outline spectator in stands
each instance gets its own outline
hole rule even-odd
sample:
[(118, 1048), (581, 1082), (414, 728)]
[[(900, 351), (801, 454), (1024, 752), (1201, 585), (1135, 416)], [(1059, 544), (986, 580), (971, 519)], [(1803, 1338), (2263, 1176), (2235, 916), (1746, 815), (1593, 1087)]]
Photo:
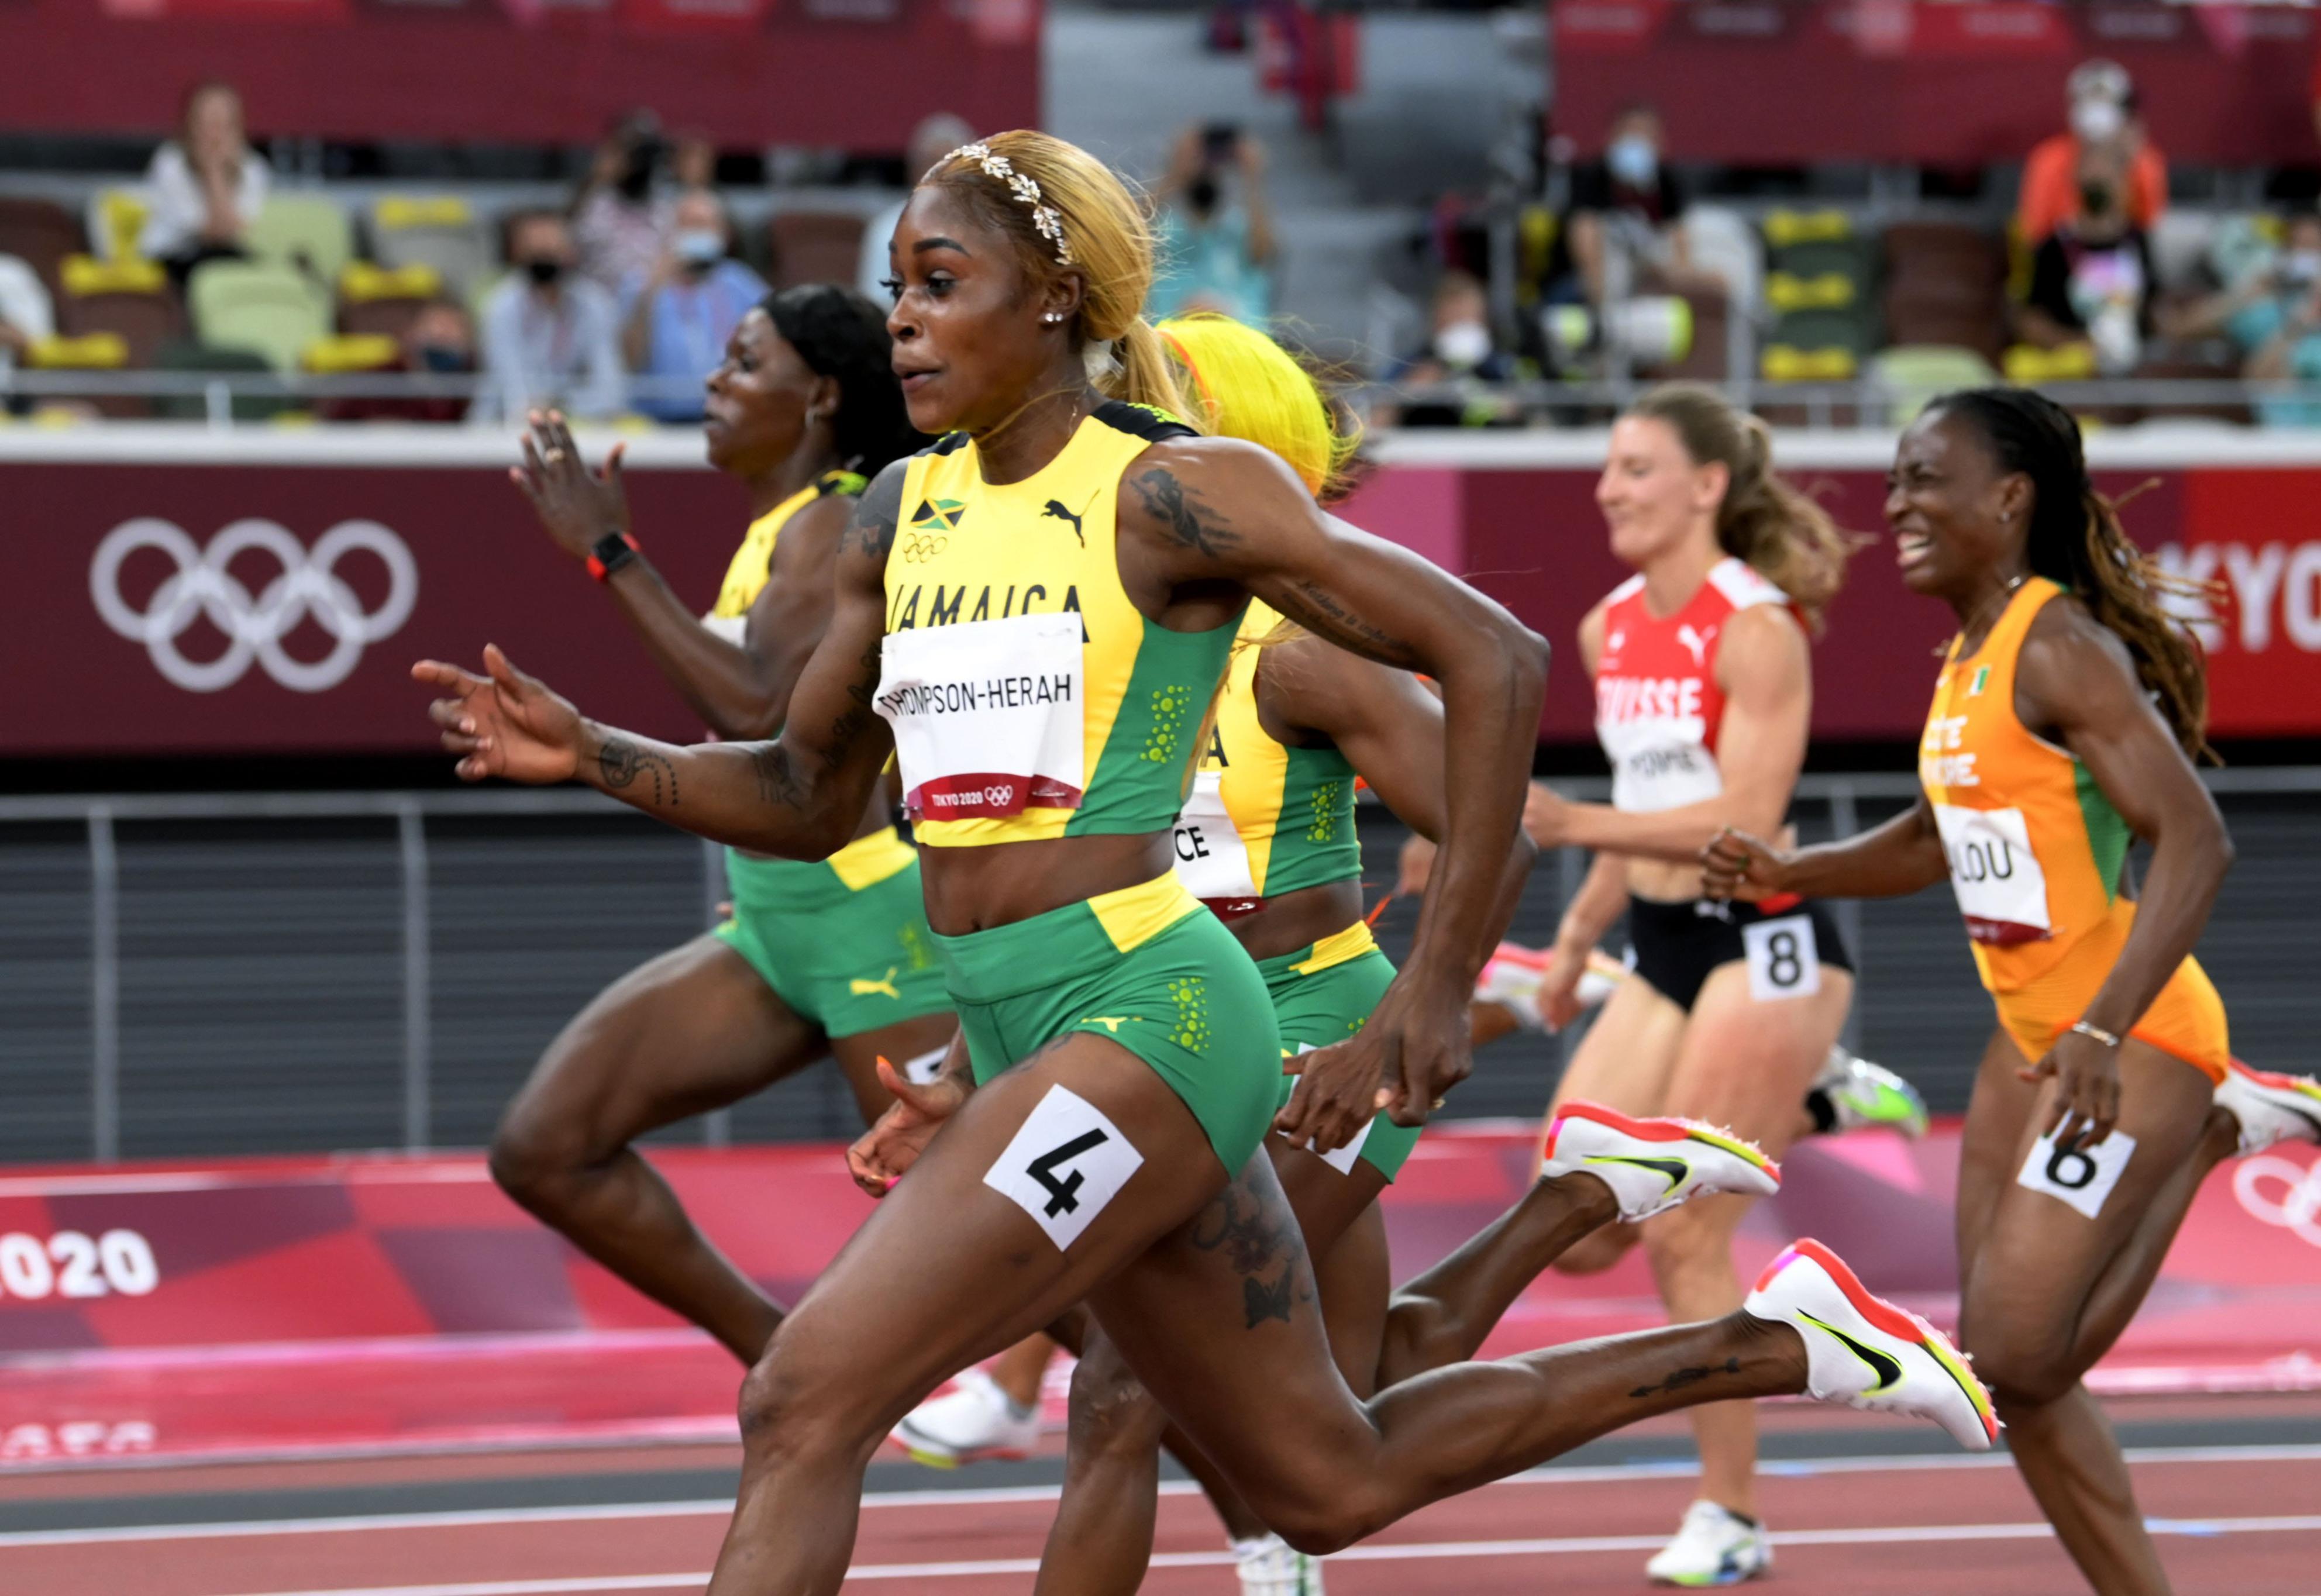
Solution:
[(12, 255), (0, 255), (0, 377), (5, 377), (32, 344), (52, 335), (54, 330), (51, 300), (38, 274), (26, 262)]
[(677, 200), (669, 244), (648, 279), (627, 285), (623, 349), (632, 373), (654, 384), (635, 396), (636, 408), (664, 422), (698, 421), (703, 413), (702, 382), (723, 362), (727, 340), (746, 312), (767, 295), (768, 286), (750, 267), (730, 258), (731, 229), (724, 209), (714, 193), (697, 188)]
[(2024, 341), (2047, 350), (2082, 341), (2092, 344), (2097, 367), (2107, 376), (2131, 372), (2152, 330), (2155, 277), (2146, 236), (2127, 213), (2128, 166), (2117, 146), (2092, 143), (2082, 150), (2077, 173), (2077, 209), (2050, 234), (2035, 253), (2029, 295), (2018, 316), (2018, 332)]
[(196, 84), (184, 101), (178, 138), (164, 142), (152, 156), (144, 182), (149, 213), (138, 243), (141, 254), (162, 261), (181, 287), (195, 266), (212, 258), (241, 257), (243, 234), (263, 207), (270, 179), (269, 165), (245, 141), (241, 98), (233, 87), (218, 80)]
[(718, 151), (709, 134), (695, 129), (678, 131), (672, 140), (669, 161), (669, 178), (679, 195), (696, 189), (714, 188)]
[[(412, 373), (448, 376), (473, 373), (477, 367), (474, 324), (466, 308), (459, 300), (447, 295), (435, 297), (421, 308), (405, 328), (401, 340), (405, 368)], [(470, 409), (467, 398), (449, 397), (410, 399), (405, 420), (447, 422), (460, 421)]]
[(1519, 375), (1515, 359), (1498, 349), (1490, 324), (1488, 297), (1482, 283), (1468, 273), (1453, 270), (1443, 273), (1434, 292), (1427, 343), (1396, 363), (1387, 373), (1387, 381), (1406, 388), (1450, 388), (1457, 391), (1453, 396), (1433, 396), (1375, 416), (1380, 425), (1423, 426), (1483, 426), (1512, 424), (1520, 419), (1520, 406), (1496, 388)]
[(623, 404), (623, 382), (618, 347), (618, 313), (612, 294), (575, 271), (576, 249), (567, 221), (554, 213), (540, 212), (515, 217), (509, 228), (511, 273), (491, 290), (481, 307), (482, 364), (487, 381), (469, 419), (485, 424), (519, 422), (529, 409), (554, 404), (580, 418), (603, 419), (619, 413)]
[(949, 113), (936, 113), (923, 119), (913, 131), (906, 155), (905, 195), (869, 218), (862, 240), (856, 288), (875, 305), (883, 309), (891, 305), (895, 298), (885, 284), (893, 275), (888, 245), (903, 211), (908, 189), (929, 169), (951, 151), (974, 140), (972, 129), (962, 118)]
[(1706, 286), (1714, 279), (1692, 268), (1680, 223), (1687, 202), (1664, 158), (1664, 134), (1658, 111), (1647, 104), (1635, 104), (1625, 109), (1613, 122), (1603, 156), (1577, 164), (1571, 170), (1569, 204), (1551, 251), (1546, 297), (1552, 303), (1583, 302), (1597, 308), (1631, 296), (1650, 277), (1668, 291)]
[(2123, 208), (2130, 224), (2149, 233), (2167, 204), (2167, 175), (2163, 158), (2146, 135), (2131, 77), (2118, 63), (2098, 59), (2081, 63), (2068, 78), (2068, 127), (2034, 146), (2025, 160), (2016, 217), (2016, 229), (2025, 247), (2035, 250), (2061, 225), (2080, 214), (2080, 160), (2091, 150), (2104, 151), (2124, 167)]
[(666, 249), (673, 223), (674, 202), (657, 182), (669, 152), (656, 115), (642, 108), (620, 119), (597, 149), (590, 176), (574, 202), (572, 226), (581, 274), (612, 294), (651, 273)]
[[(2218, 297), (2222, 328), (2244, 355), (2244, 375), (2251, 380), (2321, 383), (2321, 216), (2307, 211), (2289, 219), (2282, 248), (2271, 262), (2251, 274), (2247, 282)], [(2255, 406), (2261, 420), (2270, 426), (2321, 427), (2321, 402), (2261, 398)]]
[(1262, 181), (1266, 152), (1256, 139), (1229, 122), (1184, 129), (1175, 143), (1168, 170), (1155, 191), (1156, 277), (1149, 304), (1156, 319), (1207, 310), (1259, 326), (1270, 315), (1276, 242)]

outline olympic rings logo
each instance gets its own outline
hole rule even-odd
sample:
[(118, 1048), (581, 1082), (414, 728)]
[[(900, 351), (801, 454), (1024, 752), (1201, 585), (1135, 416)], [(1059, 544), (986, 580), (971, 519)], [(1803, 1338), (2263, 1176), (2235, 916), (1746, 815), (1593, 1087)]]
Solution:
[(2286, 1158), (2267, 1155), (2243, 1159), (2235, 1166), (2233, 1183), (2236, 1199), (2246, 1212), (2262, 1223), (2288, 1229), (2310, 1245), (2321, 1249), (2321, 1161), (2305, 1168)]
[[(377, 521), (351, 519), (330, 528), (309, 552), (287, 528), (263, 519), (242, 519), (225, 527), (202, 549), (182, 528), (159, 518), (141, 517), (118, 525), (98, 544), (90, 570), (90, 593), (100, 617), (120, 636), (144, 646), (156, 668), (172, 684), (192, 693), (215, 693), (241, 679), (254, 660), (278, 685), (294, 692), (320, 693), (342, 683), (355, 669), (367, 645), (395, 634), (413, 613), (418, 589), (417, 561), (395, 532)], [(154, 592), (142, 613), (131, 608), (119, 591), (120, 569), (132, 554), (149, 548), (168, 555), (177, 567)], [(367, 612), (358, 594), (335, 573), (341, 558), (354, 550), (370, 553), (387, 568), (388, 592), (378, 611)], [(185, 633), (204, 616), (230, 639), (224, 653), (208, 661), (189, 660), (177, 647)], [(293, 657), (281, 645), (309, 614), (332, 636), (333, 645), (323, 657), (310, 662)], [(228, 570), (237, 556), (260, 550), (282, 568), (256, 595)]]
[(897, 551), (906, 563), (920, 563), (933, 560), (947, 549), (948, 538), (943, 536), (906, 531), (900, 540)]

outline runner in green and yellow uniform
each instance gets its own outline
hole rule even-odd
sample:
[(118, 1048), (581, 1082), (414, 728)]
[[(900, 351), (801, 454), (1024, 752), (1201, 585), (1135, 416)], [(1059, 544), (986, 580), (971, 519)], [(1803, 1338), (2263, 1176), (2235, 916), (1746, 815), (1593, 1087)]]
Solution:
[[(490, 1154), (494, 1175), (514, 1198), (636, 1287), (709, 1331), (747, 1363), (762, 1353), (782, 1310), (697, 1233), (669, 1190), (632, 1147), (635, 1138), (673, 1120), (738, 1102), (824, 1056), (834, 1057), (867, 1123), (890, 1101), (875, 1071), (879, 1056), (931, 1075), (956, 1028), (925, 919), (915, 851), (896, 830), (889, 793), (878, 792), (861, 814), (852, 840), (824, 861), (807, 863), (727, 851), (732, 915), (715, 929), (651, 960), (609, 986), (558, 1036), (506, 1113)], [(888, 366), (889, 340), (875, 307), (842, 289), (815, 285), (781, 291), (745, 315), (707, 385), (705, 435), (712, 464), (749, 485), (755, 513), (709, 615), (696, 620), (644, 558), (631, 535), (616, 445), (602, 476), (588, 472), (560, 418), (535, 416), (518, 478), (552, 538), (596, 573), (660, 668), (721, 738), (764, 737), (780, 728), (799, 672), (830, 616), (834, 547), (870, 473), (917, 446)]]

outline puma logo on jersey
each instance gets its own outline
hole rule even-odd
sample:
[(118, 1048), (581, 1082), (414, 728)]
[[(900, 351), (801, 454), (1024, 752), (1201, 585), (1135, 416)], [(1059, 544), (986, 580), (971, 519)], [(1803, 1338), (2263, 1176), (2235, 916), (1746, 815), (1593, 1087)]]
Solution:
[(1079, 1024), (1099, 1024), (1105, 1026), (1109, 1033), (1116, 1036), (1119, 1028), (1122, 1024), (1133, 1022), (1139, 1017), (1114, 1016), (1093, 1016), (1082, 1018)]
[(900, 993), (893, 983), (900, 966), (890, 966), (882, 978), (876, 980), (856, 978), (850, 980), (850, 991), (852, 995), (884, 995), (899, 1001)]
[(1697, 668), (1705, 668), (1707, 649), (1716, 635), (1717, 628), (1712, 627), (1705, 633), (1698, 632), (1688, 622), (1677, 627), (1675, 635), (1677, 639), (1691, 655), (1695, 661)]
[(1082, 515), (1070, 512), (1060, 500), (1049, 499), (1042, 513), (1042, 518), (1056, 518), (1069, 522), (1081, 546), (1085, 548), (1085, 538), (1082, 524)]

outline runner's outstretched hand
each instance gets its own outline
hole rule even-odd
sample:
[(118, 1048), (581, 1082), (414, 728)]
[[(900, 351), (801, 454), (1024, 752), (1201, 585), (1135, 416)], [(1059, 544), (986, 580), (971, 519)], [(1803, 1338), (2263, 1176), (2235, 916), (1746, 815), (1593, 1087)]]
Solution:
[(883, 1056), (877, 1059), (878, 1077), (895, 1100), (875, 1123), (848, 1149), (845, 1161), (856, 1183), (873, 1198), (883, 1197), (916, 1161), (943, 1121), (955, 1113), (967, 1096), (964, 1081), (948, 1069), (933, 1082), (923, 1085), (912, 1083)]
[(1439, 992), (1399, 981), (1389, 988), (1362, 1029), (1346, 1041), (1284, 1061), (1286, 1070), (1302, 1076), (1289, 1102), (1277, 1117), (1274, 1128), (1296, 1143), (1326, 1154), (1348, 1144), (1374, 1115), (1385, 1111), (1397, 1125), (1422, 1125), (1447, 1092), (1471, 1072), (1468, 990), (1435, 984)]
[(496, 645), (487, 644), (483, 654), (487, 675), (479, 676), (446, 663), (425, 659), (413, 666), (413, 678), (445, 693), (428, 706), (446, 750), (460, 757), (455, 769), (463, 780), (477, 781), (491, 775), (535, 785), (569, 780), (576, 772), (586, 728), (575, 707), (538, 680), (517, 670)]
[(606, 535), (627, 532), (632, 523), (622, 476), (625, 442), (614, 443), (599, 471), (590, 471), (561, 412), (534, 410), (528, 413), (529, 431), (521, 439), (524, 465), (510, 468), (511, 480), (524, 493), (551, 539), (570, 556), (584, 559)]
[(1746, 832), (1726, 826), (1700, 852), (1704, 895), (1714, 900), (1754, 901), (1781, 892), (1781, 873), (1790, 862), (1791, 854)]

